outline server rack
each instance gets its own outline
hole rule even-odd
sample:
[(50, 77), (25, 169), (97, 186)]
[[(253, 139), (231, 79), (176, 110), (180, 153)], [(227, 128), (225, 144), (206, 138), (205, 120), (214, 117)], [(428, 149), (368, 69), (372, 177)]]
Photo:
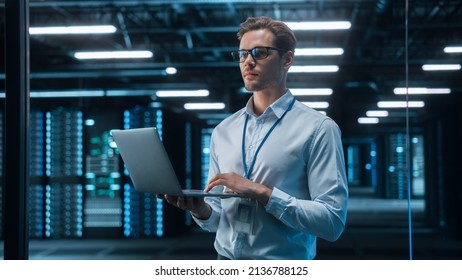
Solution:
[[(124, 185), (124, 235), (128, 237), (136, 237), (163, 236), (164, 232), (163, 209), (163, 201), (159, 199), (154, 195), (149, 193), (140, 193), (135, 190), (131, 181), (127, 180)], [(124, 112), (124, 129), (148, 127), (156, 127), (162, 140), (163, 137), (163, 113), (162, 109), (138, 106)], [(128, 180), (129, 176), (127, 169), (124, 167), (124, 174)]]
[(408, 170), (406, 150), (407, 141), (405, 133), (395, 133), (388, 136), (387, 178), (386, 198), (399, 199), (406, 199), (409, 197), (408, 192), (408, 184), (410, 184), (411, 192), (410, 190), (411, 198), (422, 198), (425, 194), (425, 163), (423, 147), (423, 137), (420, 135), (412, 135), (409, 140), (410, 171), (409, 178), (408, 177)]
[(72, 237), (81, 237), (83, 233), (83, 187), (82, 183), (83, 167), (83, 136), (82, 132), (83, 126), (83, 118), (81, 110), (70, 108), (60, 108), (46, 112), (45, 145), (45, 166), (47, 183), (45, 187), (45, 236), (53, 238)]
[(123, 219), (122, 215), (123, 211), (123, 192), (121, 185), (120, 158), (111, 136), (110, 135), (110, 129), (115, 128), (120, 128), (122, 119), (120, 111), (116, 110), (98, 110), (85, 113), (84, 128), (84, 137), (85, 141), (84, 154), (85, 161), (84, 186), (84, 235), (87, 237), (121, 237), (122, 233)]
[[(29, 234), (30, 238), (85, 238), (100, 237), (133, 238), (155, 238), (180, 232), (186, 227), (185, 213), (166, 204), (154, 195), (135, 191), (109, 131), (113, 129), (156, 126), (163, 138), (167, 136), (169, 142), (166, 146), (181, 182), (185, 184), (188, 176), (186, 170), (188, 165), (185, 161), (185, 139), (188, 129), (184, 121), (174, 113), (147, 106), (137, 106), (95, 111), (68, 106), (43, 109), (32, 109), (30, 116), (30, 183), (28, 196)], [(2, 212), (2, 187), (0, 183), (0, 239), (3, 235)], [(0, 130), (3, 124), (3, 112), (0, 112)], [(165, 135), (165, 118), (170, 124)], [(0, 145), (3, 140), (3, 133), (0, 133)]]
[(45, 183), (43, 179), (44, 178), (45, 168), (44, 162), (45, 146), (44, 139), (45, 117), (42, 111), (36, 110), (30, 110), (30, 141), (29, 164), (30, 184), (28, 192), (28, 205), (29, 209), (28, 213), (29, 227), (29, 236), (33, 238), (40, 238), (45, 236), (45, 205), (46, 201), (44, 196), (45, 190)]

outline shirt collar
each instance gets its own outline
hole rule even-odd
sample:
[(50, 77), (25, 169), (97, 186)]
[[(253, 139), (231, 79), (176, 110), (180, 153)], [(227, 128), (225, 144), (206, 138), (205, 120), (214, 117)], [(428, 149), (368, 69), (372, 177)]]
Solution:
[[(273, 111), (277, 118), (280, 118), (288, 108), (294, 97), (293, 96), (290, 91), (291, 90), (287, 90), (286, 93), (268, 107), (262, 115), (266, 115), (270, 112), (268, 111)], [(245, 109), (245, 110), (242, 111), (242, 114), (248, 113), (247, 114), (252, 116), (256, 116), (253, 109), (253, 95), (247, 102)]]

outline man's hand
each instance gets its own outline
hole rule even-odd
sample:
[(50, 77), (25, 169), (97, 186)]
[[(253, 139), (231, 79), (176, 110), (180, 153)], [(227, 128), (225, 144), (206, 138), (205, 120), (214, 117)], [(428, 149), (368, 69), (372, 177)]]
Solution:
[(235, 193), (243, 194), (244, 196), (256, 199), (265, 207), (272, 193), (272, 189), (264, 185), (252, 182), (252, 181), (234, 173), (224, 173), (222, 174), (216, 174), (208, 183), (205, 189), (205, 192), (209, 192), (213, 187), (220, 185), (224, 186), (230, 190)]
[(211, 214), (211, 209), (209, 205), (205, 202), (203, 197), (184, 197), (180, 196), (162, 195), (157, 195), (157, 197), (162, 199), (166, 201), (170, 204), (174, 206), (183, 210), (189, 211), (196, 217), (200, 219), (208, 219)]

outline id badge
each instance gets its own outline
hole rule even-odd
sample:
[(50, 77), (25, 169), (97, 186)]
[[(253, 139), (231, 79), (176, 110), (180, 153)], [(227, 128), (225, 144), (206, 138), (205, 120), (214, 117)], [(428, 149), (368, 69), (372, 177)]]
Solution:
[(248, 234), (254, 234), (254, 227), (256, 211), (257, 203), (256, 201), (252, 199), (242, 198), (239, 203), (236, 216), (235, 223), (235, 228), (237, 232)]

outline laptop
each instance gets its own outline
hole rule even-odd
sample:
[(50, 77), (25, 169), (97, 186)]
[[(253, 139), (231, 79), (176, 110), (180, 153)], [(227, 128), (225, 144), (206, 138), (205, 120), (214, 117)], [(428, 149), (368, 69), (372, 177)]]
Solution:
[(155, 194), (167, 194), (175, 196), (186, 196), (203, 197), (210, 196), (223, 198), (234, 197), (240, 197), (240, 194), (220, 192), (213, 192), (213, 190), (207, 193), (202, 190), (192, 189), (183, 189), (180, 184), (167, 153), (156, 128), (152, 127), (140, 128), (121, 130), (113, 129), (110, 132), (119, 150), (122, 159), (127, 169), (136, 190), (140, 192), (147, 192)]

